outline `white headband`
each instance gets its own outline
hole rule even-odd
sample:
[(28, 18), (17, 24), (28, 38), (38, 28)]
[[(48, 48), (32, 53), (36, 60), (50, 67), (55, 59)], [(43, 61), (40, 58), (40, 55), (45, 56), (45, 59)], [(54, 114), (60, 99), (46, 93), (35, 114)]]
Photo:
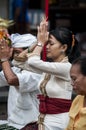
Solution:
[(37, 43), (37, 40), (35, 36), (31, 34), (23, 34), (21, 35), (17, 33), (13, 34), (11, 34), (12, 47), (21, 48), (25, 47), (29, 47), (32, 46), (36, 41)]

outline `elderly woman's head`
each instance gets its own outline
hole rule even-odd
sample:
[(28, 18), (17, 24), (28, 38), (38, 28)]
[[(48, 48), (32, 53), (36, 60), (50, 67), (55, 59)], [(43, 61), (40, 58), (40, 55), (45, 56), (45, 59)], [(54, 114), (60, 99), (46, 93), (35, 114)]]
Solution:
[(86, 57), (80, 57), (76, 59), (73, 63), (70, 71), (71, 81), (71, 82), (73, 86), (74, 91), (75, 90), (77, 94), (86, 95)]

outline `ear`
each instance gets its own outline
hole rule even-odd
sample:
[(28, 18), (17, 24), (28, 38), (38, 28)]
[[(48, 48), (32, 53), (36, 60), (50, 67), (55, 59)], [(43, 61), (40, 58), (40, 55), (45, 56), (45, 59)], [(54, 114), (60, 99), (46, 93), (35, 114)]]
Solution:
[(65, 45), (62, 45), (62, 50), (65, 52), (67, 49), (67, 44), (63, 44)]

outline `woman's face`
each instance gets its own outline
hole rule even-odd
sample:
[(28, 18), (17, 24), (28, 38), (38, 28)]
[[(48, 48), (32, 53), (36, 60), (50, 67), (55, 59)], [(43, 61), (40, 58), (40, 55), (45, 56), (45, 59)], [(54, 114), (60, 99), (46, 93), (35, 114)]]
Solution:
[(64, 44), (63, 46), (59, 41), (57, 41), (55, 37), (51, 35), (49, 38), (49, 40), (46, 46), (46, 52), (47, 58), (49, 58), (53, 60), (54, 61), (58, 61), (58, 59), (63, 53), (62, 54), (63, 48)]
[(75, 92), (78, 94), (82, 95), (86, 95), (86, 76), (83, 75), (80, 70), (80, 65), (76, 64), (74, 65), (72, 65), (70, 72), (71, 79), (71, 83)]

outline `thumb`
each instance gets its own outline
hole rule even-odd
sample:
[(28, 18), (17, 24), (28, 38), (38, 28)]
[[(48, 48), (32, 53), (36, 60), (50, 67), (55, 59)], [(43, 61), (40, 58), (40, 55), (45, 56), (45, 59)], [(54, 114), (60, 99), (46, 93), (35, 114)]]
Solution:
[(10, 48), (9, 58), (10, 57), (11, 57), (13, 52), (13, 48)]

